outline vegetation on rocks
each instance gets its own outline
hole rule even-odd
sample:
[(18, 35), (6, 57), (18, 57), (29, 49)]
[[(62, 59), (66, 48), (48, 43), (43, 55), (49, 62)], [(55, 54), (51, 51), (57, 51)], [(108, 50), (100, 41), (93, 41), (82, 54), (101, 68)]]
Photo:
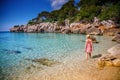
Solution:
[(57, 21), (62, 24), (65, 21), (63, 20), (69, 19), (71, 23), (72, 22), (80, 21), (82, 20), (91, 22), (92, 20), (93, 22), (94, 17), (98, 17), (101, 20), (110, 20), (108, 19), (115, 21), (116, 23), (120, 23), (119, 20), (120, 20), (119, 16), (120, 18), (120, 1), (118, 0), (81, 0), (77, 3), (76, 4), (74, 0), (69, 0), (68, 2), (61, 7), (62, 8), (58, 10), (54, 10), (50, 12), (46, 11), (42, 11), (41, 14), (40, 12), (36, 18), (34, 18), (27, 23), (30, 24), (36, 24), (42, 22), (53, 22)]

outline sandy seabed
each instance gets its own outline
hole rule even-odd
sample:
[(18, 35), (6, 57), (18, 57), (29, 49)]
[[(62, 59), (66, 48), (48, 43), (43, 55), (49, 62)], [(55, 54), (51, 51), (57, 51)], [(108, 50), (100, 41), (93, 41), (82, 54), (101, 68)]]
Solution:
[(24, 71), (24, 70), (20, 72), (17, 74), (13, 75), (11, 79), (14, 80), (120, 80), (120, 67), (105, 67), (101, 69), (97, 67), (96, 62), (97, 58), (86, 60), (81, 60), (80, 57), (81, 59), (80, 55), (74, 55), (76, 56), (71, 55), (71, 57), (68, 57), (70, 58), (64, 60), (63, 63), (57, 64), (53, 66), (44, 68), (45, 69), (37, 68), (33, 68), (31, 69), (30, 67), (29, 71)]

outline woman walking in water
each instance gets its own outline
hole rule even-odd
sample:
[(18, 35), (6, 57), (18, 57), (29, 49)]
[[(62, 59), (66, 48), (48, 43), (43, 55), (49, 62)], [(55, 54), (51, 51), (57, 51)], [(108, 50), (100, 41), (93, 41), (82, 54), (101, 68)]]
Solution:
[(93, 48), (91, 36), (89, 35), (87, 35), (86, 38), (85, 48), (86, 56), (87, 61), (89, 58), (91, 58), (92, 48)]

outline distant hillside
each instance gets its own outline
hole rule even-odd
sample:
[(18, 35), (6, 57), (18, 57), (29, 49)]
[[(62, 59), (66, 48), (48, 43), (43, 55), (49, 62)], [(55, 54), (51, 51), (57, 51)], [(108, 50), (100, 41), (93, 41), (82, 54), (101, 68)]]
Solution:
[(61, 24), (63, 24), (64, 20), (68, 19), (71, 21), (69, 22), (74, 22), (81, 21), (81, 20), (90, 22), (93, 21), (94, 17), (96, 17), (100, 19), (101, 20), (106, 20), (110, 19), (116, 22), (116, 23), (120, 23), (120, 1), (118, 0), (80, 0), (76, 5), (74, 0), (69, 0), (68, 2), (61, 7), (61, 9), (52, 11), (52, 12), (43, 11), (37, 15), (37, 17), (30, 20), (29, 20), (28, 24), (36, 24), (42, 22), (53, 22), (57, 21)]

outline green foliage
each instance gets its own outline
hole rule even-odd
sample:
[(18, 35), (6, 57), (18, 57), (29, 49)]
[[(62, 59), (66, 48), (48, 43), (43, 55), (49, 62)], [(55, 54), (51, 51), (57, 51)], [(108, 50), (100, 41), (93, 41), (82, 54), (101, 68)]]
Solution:
[(58, 20), (58, 16), (60, 11), (59, 10), (55, 10), (53, 11), (52, 11), (50, 15), (52, 15), (50, 17), (52, 21), (57, 21)]
[(50, 17), (50, 13), (46, 11), (42, 11), (39, 15), (38, 13), (38, 17), (42, 17), (49, 18)]
[(99, 18), (102, 20), (109, 19), (114, 20), (118, 20), (118, 17), (120, 17), (120, 5), (118, 3), (117, 5), (113, 5), (105, 7), (100, 10), (103, 12), (100, 13)]
[(91, 20), (95, 17), (99, 17), (100, 20), (104, 20), (111, 19), (116, 21), (120, 19), (117, 18), (120, 17), (120, 1), (118, 0), (81, 0), (78, 4), (78, 5), (80, 8), (80, 10), (78, 14), (77, 15), (77, 20), (82, 20), (93, 21)]
[(97, 5), (99, 2), (99, 0), (79, 0), (81, 1), (77, 4), (81, 7), (88, 7), (89, 9), (89, 6), (93, 5)]
[(37, 18), (33, 19), (28, 22), (28, 24), (35, 24), (40, 22), (40, 20), (41, 18), (43, 22), (53, 22), (58, 21), (59, 24), (64, 25), (64, 21), (65, 19), (69, 19), (71, 23), (72, 22), (79, 21), (81, 20), (86, 21), (90, 21), (90, 22), (95, 18), (93, 17), (97, 17), (101, 20), (104, 20), (111, 19), (116, 21), (120, 23), (120, 1), (118, 0), (81, 0), (77, 3), (77, 7), (75, 4), (74, 0), (69, 0), (68, 2), (61, 7), (62, 8), (58, 10), (54, 10), (50, 12), (44, 11), (42, 11), (42, 12), (38, 14)]
[[(60, 15), (59, 17), (63, 19), (64, 16), (64, 19), (65, 20), (67, 18), (75, 16), (75, 15), (77, 11), (75, 6), (74, 5), (74, 0), (70, 0), (70, 1), (63, 5), (61, 9), (60, 10)], [(61, 15), (63, 15), (62, 17)]]
[(77, 15), (77, 19), (80, 20), (85, 20), (92, 21), (92, 20), (94, 17), (99, 15), (100, 11), (101, 11), (99, 6), (92, 5), (92, 7), (91, 5), (88, 9), (88, 7), (84, 7), (80, 9), (79, 13)]
[(34, 22), (31, 20), (29, 20), (28, 24), (33, 25), (37, 23), (35, 22)]

